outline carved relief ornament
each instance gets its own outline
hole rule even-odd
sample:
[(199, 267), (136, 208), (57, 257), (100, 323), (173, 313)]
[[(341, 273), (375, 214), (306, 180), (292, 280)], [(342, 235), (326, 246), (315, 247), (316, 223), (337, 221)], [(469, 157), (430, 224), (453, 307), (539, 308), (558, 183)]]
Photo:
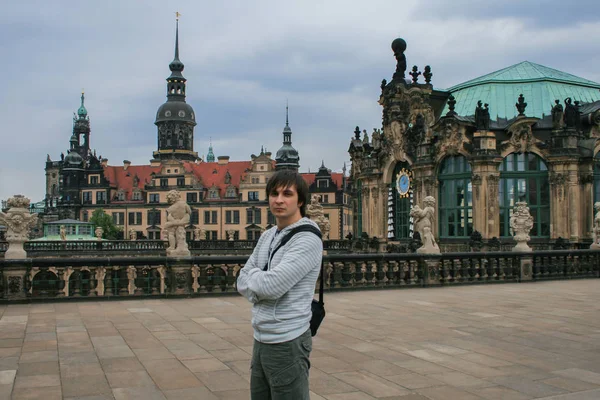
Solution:
[(511, 146), (514, 148), (514, 151), (519, 153), (528, 152), (536, 145), (542, 142), (534, 137), (532, 131), (532, 125), (538, 120), (531, 120), (513, 124), (508, 130), (510, 138), (508, 140), (501, 142), (500, 146), (504, 148)]

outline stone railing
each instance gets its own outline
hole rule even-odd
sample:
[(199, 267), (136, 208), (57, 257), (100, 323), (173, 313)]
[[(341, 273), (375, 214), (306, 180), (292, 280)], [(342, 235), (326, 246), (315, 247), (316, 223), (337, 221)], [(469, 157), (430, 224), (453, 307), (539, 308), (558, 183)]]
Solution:
[[(2, 275), (0, 292), (4, 301), (72, 297), (93, 297), (194, 296), (210, 293), (236, 293), (235, 282), (239, 271), (247, 259), (247, 255), (234, 256), (198, 256), (181, 259), (162, 257), (94, 257), (29, 258), (22, 260), (0, 260), (0, 271)], [(534, 280), (585, 278), (600, 278), (600, 250), (574, 250), (570, 251), (543, 251), (527, 253), (503, 252), (475, 253), (450, 253), (434, 255), (412, 254), (332, 254), (324, 256), (323, 260), (326, 271), (325, 287), (327, 291), (357, 289), (419, 287), (464, 284), (515, 282)]]
[[(114, 240), (92, 241), (68, 240), (66, 241), (33, 241), (25, 242), (24, 247), (28, 257), (85, 256), (121, 255), (128, 256), (144, 255), (149, 256), (164, 256), (169, 242), (158, 240)], [(191, 241), (187, 243), (193, 255), (200, 255), (209, 253), (222, 255), (233, 254), (239, 255), (250, 254), (258, 241), (246, 240), (203, 240), (201, 241)], [(329, 240), (324, 242), (324, 249), (331, 252), (349, 252), (348, 241)], [(0, 242), (0, 259), (8, 247), (8, 242)]]

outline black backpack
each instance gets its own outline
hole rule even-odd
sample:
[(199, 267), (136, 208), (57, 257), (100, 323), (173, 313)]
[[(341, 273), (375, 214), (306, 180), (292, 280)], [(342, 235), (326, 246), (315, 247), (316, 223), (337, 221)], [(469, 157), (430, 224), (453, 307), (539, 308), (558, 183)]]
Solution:
[[(313, 299), (311, 305), (312, 315), (310, 323), (311, 335), (315, 336), (319, 327), (325, 316), (325, 312), (323, 299), (324, 283), (324, 273), (323, 262), (321, 265), (319, 292), (319, 301)], [(322, 238), (322, 235), (319, 229), (309, 224), (301, 225), (292, 229), (283, 237), (278, 245), (272, 252), (269, 258), (269, 261), (262, 270), (267, 271), (269, 263), (270, 263), (275, 253), (291, 239), (296, 233), (303, 232), (312, 232), (320, 238)]]

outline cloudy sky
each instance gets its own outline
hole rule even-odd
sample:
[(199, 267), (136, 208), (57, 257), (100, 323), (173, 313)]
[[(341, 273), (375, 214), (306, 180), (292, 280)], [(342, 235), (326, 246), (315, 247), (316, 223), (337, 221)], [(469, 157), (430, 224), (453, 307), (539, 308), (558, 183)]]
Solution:
[(185, 65), (184, 75), (188, 80), (187, 100), (196, 111), (195, 150), (205, 155), (211, 138), (216, 155), (229, 155), (232, 160), (247, 160), (263, 146), (274, 154), (281, 145), (287, 99), (289, 103), (293, 145), (300, 151), (301, 171), (316, 170), (324, 159), (326, 166), (337, 172), (349, 158), (347, 148), (355, 125), (370, 131), (381, 126), (381, 110), (377, 102), (382, 78), (390, 79), (396, 65), (389, 43), (398, 36), (407, 40), (407, 65), (432, 66), (434, 87), (445, 88), (496, 70), (527, 60), (600, 82), (600, 56), (597, 39), (600, 34), (600, 14), (593, 0), (580, 0), (576, 6), (564, 1), (539, 1), (507, 0), (497, 2), (457, 0), (351, 2), (334, 0), (273, 1), (269, 0), (208, 2), (204, 1), (105, 0), (101, 2), (29, 0), (4, 4), (0, 19), (0, 76), (3, 82), (0, 94), (1, 147), (0, 168), (0, 200), (21, 192), (36, 202), (44, 196), (44, 165), (47, 153), (55, 160), (67, 149), (72, 127), (72, 113), (78, 109), (80, 92), (84, 89), (92, 128), (91, 145), (114, 166), (127, 159), (134, 164), (147, 164), (156, 145), (155, 111), (165, 100), (169, 61), (173, 59), (175, 11), (180, 11), (180, 57)]

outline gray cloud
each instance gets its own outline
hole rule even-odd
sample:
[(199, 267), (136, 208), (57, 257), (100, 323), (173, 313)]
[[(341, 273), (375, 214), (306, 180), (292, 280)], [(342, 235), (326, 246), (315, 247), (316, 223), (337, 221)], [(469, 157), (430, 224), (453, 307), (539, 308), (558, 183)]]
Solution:
[[(600, 72), (592, 66), (600, 62), (595, 43), (600, 27), (597, 14), (572, 12), (569, 4), (554, 0), (532, 10), (528, 2), (503, 2), (485, 7), (474, 1), (420, 3), (415, 1), (396, 2), (377, 0), (351, 6), (345, 1), (264, 2), (230, 1), (210, 5), (184, 0), (176, 4), (183, 16), (180, 24), (181, 58), (186, 66), (184, 74), (188, 80), (188, 101), (196, 111), (195, 151), (205, 155), (211, 138), (216, 155), (229, 155), (234, 160), (246, 160), (263, 145), (274, 154), (281, 145), (286, 98), (289, 102), (294, 145), (300, 152), (302, 170), (316, 170), (323, 159), (328, 167), (338, 171), (349, 157), (346, 151), (355, 125), (370, 131), (381, 124), (381, 110), (378, 104), (380, 79), (390, 79), (396, 64), (389, 46), (394, 37), (403, 36), (408, 42), (407, 56), (409, 65), (432, 65), (435, 87), (445, 88), (526, 59), (600, 82)], [(0, 100), (1, 136), (4, 142), (0, 168), (0, 199), (20, 192), (38, 201), (44, 194), (44, 162), (47, 153), (55, 159), (67, 148), (72, 126), (72, 114), (79, 106), (80, 89), (84, 88), (92, 126), (92, 146), (115, 166), (127, 159), (136, 164), (147, 164), (156, 145), (155, 111), (165, 98), (168, 64), (173, 58), (174, 29), (173, 6), (156, 1), (111, 1), (97, 2), (37, 1), (13, 2), (5, 6), (0, 17), (0, 73), (4, 80)]]

